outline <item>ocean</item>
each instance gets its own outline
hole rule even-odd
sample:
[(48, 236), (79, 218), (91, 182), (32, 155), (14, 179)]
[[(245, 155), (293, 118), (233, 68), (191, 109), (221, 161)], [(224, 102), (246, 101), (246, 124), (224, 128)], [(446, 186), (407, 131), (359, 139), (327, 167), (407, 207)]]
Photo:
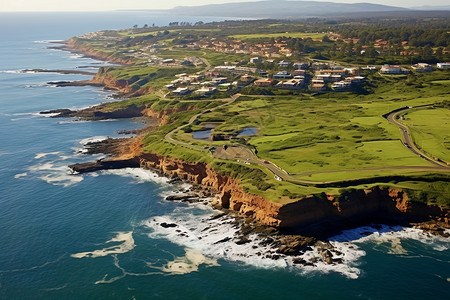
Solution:
[[(24, 73), (19, 70), (36, 68), (94, 70), (108, 63), (49, 48), (54, 40), (62, 40), (91, 31), (124, 28), (147, 24), (166, 25), (171, 21), (207, 22), (221, 19), (156, 15), (134, 12), (111, 12), (106, 13), (0, 13), (0, 243), (0, 299), (398, 299), (448, 299), (450, 280), (450, 240), (425, 234), (418, 230), (386, 225), (376, 225), (345, 231), (330, 240), (343, 254), (343, 263), (330, 266), (319, 261), (314, 266), (296, 267), (289, 258), (272, 259), (259, 254), (270, 251), (253, 235), (250, 243), (239, 245), (233, 241), (236, 225), (230, 217), (212, 218), (218, 212), (203, 202), (192, 204), (165, 200), (166, 196), (191, 187), (187, 184), (169, 184), (167, 179), (147, 170), (131, 169), (98, 172), (84, 175), (70, 175), (67, 165), (98, 159), (101, 155), (84, 155), (84, 143), (119, 136), (118, 131), (143, 127), (142, 121), (130, 119), (96, 122), (54, 118), (39, 115), (40, 111), (59, 108), (81, 108), (112, 100), (109, 92), (93, 87), (53, 87), (45, 84), (50, 81), (88, 79), (86, 76), (49, 73)], [(308, 256), (319, 256), (312, 251)]]

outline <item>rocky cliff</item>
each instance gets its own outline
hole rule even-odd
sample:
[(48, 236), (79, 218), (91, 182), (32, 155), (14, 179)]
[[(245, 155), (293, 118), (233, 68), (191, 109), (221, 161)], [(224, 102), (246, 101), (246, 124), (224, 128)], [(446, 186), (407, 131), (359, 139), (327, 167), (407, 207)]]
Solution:
[(139, 158), (142, 167), (160, 170), (164, 175), (174, 178), (180, 178), (215, 190), (219, 196), (222, 208), (233, 210), (256, 220), (263, 224), (283, 228), (293, 228), (304, 227), (323, 223), (334, 224), (350, 221), (367, 221), (374, 218), (386, 218), (405, 221), (424, 221), (433, 219), (449, 224), (449, 209), (409, 201), (406, 193), (400, 190), (378, 187), (366, 190), (354, 190), (338, 197), (333, 195), (315, 196), (308, 196), (291, 203), (283, 205), (269, 201), (261, 196), (246, 193), (237, 180), (218, 173), (204, 163), (189, 163), (153, 154), (142, 154)]

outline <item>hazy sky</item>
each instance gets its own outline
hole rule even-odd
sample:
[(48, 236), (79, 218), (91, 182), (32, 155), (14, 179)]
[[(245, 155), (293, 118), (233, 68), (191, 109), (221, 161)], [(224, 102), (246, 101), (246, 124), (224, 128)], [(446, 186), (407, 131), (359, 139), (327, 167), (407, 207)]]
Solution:
[[(230, 2), (238, 2), (259, 1), (261, 0), (171, 0), (164, 1), (158, 0), (0, 0), (0, 11), (99, 11), (125, 9), (160, 9), (171, 8), (175, 6), (184, 5), (188, 6), (208, 4), (214, 4)], [(396, 6), (407, 7), (427, 5), (448, 5), (448, 0), (428, 0), (424, 2), (423, 0), (411, 0), (407, 1), (395, 0), (315, 0), (318, 1), (326, 1), (333, 2), (354, 3), (365, 2), (382, 4)]]

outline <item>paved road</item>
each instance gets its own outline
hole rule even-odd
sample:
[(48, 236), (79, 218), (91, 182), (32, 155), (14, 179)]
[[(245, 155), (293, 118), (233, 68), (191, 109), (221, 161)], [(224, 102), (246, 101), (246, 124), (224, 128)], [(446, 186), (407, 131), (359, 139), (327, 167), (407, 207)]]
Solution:
[(420, 107), (406, 107), (403, 109), (392, 112), (385, 118), (391, 123), (399, 127), (402, 132), (404, 144), (410, 151), (433, 164), (445, 168), (450, 168), (447, 164), (438, 161), (429, 156), (416, 147), (411, 137), (411, 134), (408, 127), (397, 120), (399, 115), (404, 113), (410, 111), (421, 109), (426, 109), (431, 106), (422, 106)]

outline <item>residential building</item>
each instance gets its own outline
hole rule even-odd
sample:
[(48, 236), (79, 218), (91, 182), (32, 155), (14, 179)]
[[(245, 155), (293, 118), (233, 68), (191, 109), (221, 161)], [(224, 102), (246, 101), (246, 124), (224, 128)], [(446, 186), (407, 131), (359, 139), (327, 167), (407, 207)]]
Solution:
[(442, 69), (449, 69), (450, 67), (450, 62), (444, 62), (442, 63), (437, 63), (437, 68)]
[(295, 69), (304, 70), (308, 69), (309, 65), (309, 63), (307, 62), (297, 62), (293, 64), (293, 65)]
[(381, 75), (382, 74), (408, 74), (410, 71), (397, 65), (389, 65), (386, 64), (385, 66), (384, 64), (380, 70)]
[(433, 67), (430, 65), (426, 63), (417, 63), (410, 68), (414, 69), (417, 72), (429, 72), (433, 71)]
[(261, 79), (254, 81), (254, 85), (260, 87), (267, 87), (272, 85), (275, 84), (275, 80), (274, 80), (270, 78), (264, 78), (266, 79)]
[(286, 71), (280, 71), (282, 72), (278, 72), (278, 73), (273, 75), (273, 78), (276, 79), (291, 79), (294, 77), (291, 74)]
[(275, 85), (277, 86), (274, 87), (281, 89), (295, 90), (302, 89), (304, 86), (304, 80), (300, 79), (293, 79), (286, 81), (282, 81)]
[(278, 66), (283, 68), (287, 68), (291, 66), (291, 62), (282, 60), (282, 62), (281, 60), (278, 64)]
[(192, 91), (187, 88), (178, 88), (172, 92), (175, 95), (179, 96), (183, 96), (188, 94)]
[(195, 93), (206, 96), (211, 95), (217, 92), (217, 88), (213, 87), (204, 87), (195, 91), (197, 92)]

